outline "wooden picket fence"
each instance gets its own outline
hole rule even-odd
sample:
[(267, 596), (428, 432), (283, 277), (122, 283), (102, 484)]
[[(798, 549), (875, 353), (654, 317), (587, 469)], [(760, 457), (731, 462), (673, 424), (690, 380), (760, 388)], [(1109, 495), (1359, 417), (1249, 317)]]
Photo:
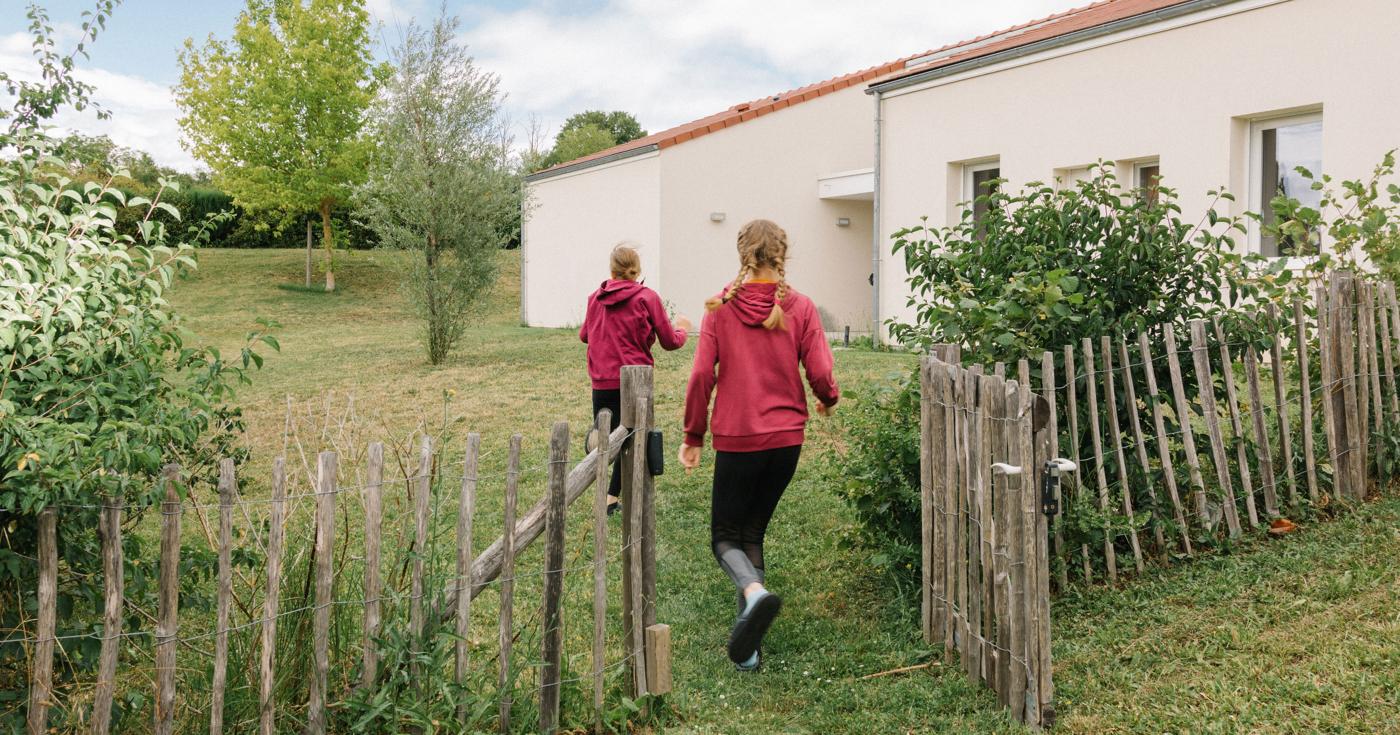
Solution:
[[(1395, 287), (1340, 270), (1318, 279), (1309, 304), (1296, 300), (1287, 314), (1271, 303), (1254, 312), (1189, 323), (1189, 345), (1182, 345), (1170, 324), (1136, 336), (1106, 336), (1018, 362), (1016, 381), (1004, 381), (1005, 365), (961, 367), (957, 347), (940, 345), (922, 364), (923, 622), (925, 639), (958, 653), (969, 675), (992, 686), (1016, 718), (1035, 727), (1053, 723), (1049, 594), (1077, 580), (1117, 582), (1124, 574), (1201, 553), (1201, 549), (1263, 530), (1282, 535), (1295, 526), (1288, 518), (1360, 503), (1382, 478), (1372, 457), (1372, 438), (1400, 429), (1400, 388), (1394, 376), (1400, 342), (1400, 310)], [(1065, 541), (1066, 516), (1101, 518), (1096, 540), (1072, 547)], [(1064, 484), (1045, 483), (1046, 461), (1065, 455), (1077, 465)], [(1229, 318), (1239, 320), (1248, 338), (1228, 339)], [(1021, 468), (1019, 476), (993, 474), (994, 462)], [(1062, 510), (1052, 517), (1040, 512), (1042, 503)]]
[(1022, 363), (1019, 380), (1008, 380), (1000, 373), (987, 375), (979, 365), (965, 370), (957, 364), (955, 348), (925, 359), (921, 372), (922, 401), (923, 623), (925, 639), (959, 653), (966, 674), (994, 689), (1002, 706), (1020, 721), (1036, 727), (1054, 721), (1050, 650), (1049, 571), (1046, 523), (1037, 490), (1044, 481), (1045, 461), (1052, 459), (1051, 428), (1030, 387), (1028, 366)]
[[(279, 622), (288, 615), (311, 613), (312, 674), (305, 683), (305, 733), (326, 733), (328, 704), (347, 693), (329, 689), (332, 606), (364, 605), (359, 688), (375, 688), (386, 675), (378, 644), (386, 623), (382, 602), (390, 598), (382, 572), (384, 477), (384, 445), (372, 442), (367, 452), (366, 482), (360, 486), (341, 485), (337, 452), (320, 452), (315, 461), (314, 506), (314, 605), (288, 611), (279, 599), (289, 547), (286, 536), (287, 472), (284, 458), (276, 458), (268, 501), (242, 500), (234, 461), (225, 459), (219, 465), (217, 544), (217, 612), (212, 631), (194, 636), (180, 634), (180, 566), (182, 521), (195, 502), (180, 495), (181, 468), (167, 465), (160, 479), (158, 610), (153, 631), (123, 631), (125, 600), (122, 543), (123, 502), (116, 497), (99, 507), (105, 582), (105, 614), (100, 633), (101, 653), (91, 706), (81, 726), (92, 733), (108, 733), (121, 669), (142, 666), (123, 646), (127, 640), (148, 635), (154, 639), (154, 667), (141, 677), (154, 682), (154, 716), (147, 729), (160, 735), (190, 728), (180, 672), (209, 666), (208, 732), (275, 732), (288, 726), (278, 722), (277, 679)], [(453, 679), (465, 686), (472, 663), (470, 642), (471, 603), (482, 591), (495, 584), (500, 600), (498, 642), (483, 661), (496, 660), (499, 731), (510, 732), (515, 677), (521, 664), (511, 648), (520, 631), (514, 619), (518, 556), (539, 537), (545, 538), (540, 608), (541, 636), (536, 693), (539, 707), (538, 732), (558, 732), (562, 677), (566, 510), (592, 486), (592, 563), (592, 642), (590, 671), (576, 682), (591, 683), (595, 731), (603, 731), (605, 675), (623, 669), (629, 697), (666, 694), (671, 690), (669, 626), (656, 623), (655, 516), (653, 485), (643, 440), (653, 426), (651, 367), (624, 367), (621, 427), (610, 431), (608, 415), (597, 418), (597, 446), (576, 464), (569, 465), (570, 426), (556, 422), (550, 439), (546, 496), (517, 520), (522, 436), (511, 436), (503, 490), (502, 534), (480, 554), (472, 555), (479, 482), (480, 435), (468, 434), (455, 523), (455, 574), (444, 594), (435, 595), (425, 574), (430, 538), (430, 499), (437, 449), (424, 437), (416, 471), (406, 482), (413, 519), (407, 614), (410, 639), (420, 641), (431, 620), (452, 625), (455, 636)], [(39, 516), (38, 610), (31, 645), (28, 733), (49, 733), (48, 711), (55, 702), (54, 653), (59, 566), (56, 529), (60, 506), (44, 509)], [(263, 604), (245, 624), (231, 625), (235, 509), (256, 503), (267, 503)], [(258, 692), (260, 707), (256, 719), (239, 723), (224, 722), (229, 676), (245, 672), (229, 666), (229, 634), (252, 628), (259, 634), (256, 678), (238, 686)], [(359, 495), (364, 507), (362, 597), (336, 599), (336, 579), (347, 560), (345, 541), (336, 551), (336, 513), (349, 514), (337, 502), (347, 495)], [(622, 656), (611, 664), (606, 661), (607, 564), (619, 555), (622, 563)], [(606, 500), (610, 465), (620, 457), (624, 509), (621, 548), (609, 551)], [(213, 660), (191, 654), (194, 643), (213, 639)], [(413, 675), (446, 676), (448, 672), (417, 672)]]

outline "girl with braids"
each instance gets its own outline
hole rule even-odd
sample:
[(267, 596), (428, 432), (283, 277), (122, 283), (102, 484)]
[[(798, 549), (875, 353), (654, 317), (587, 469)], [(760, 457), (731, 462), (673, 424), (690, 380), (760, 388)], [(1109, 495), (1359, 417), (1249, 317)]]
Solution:
[[(620, 368), (625, 365), (654, 365), (651, 346), (658, 341), (665, 350), (672, 351), (684, 346), (693, 324), (684, 316), (678, 316), (673, 325), (669, 320), (659, 296), (639, 281), (641, 270), (639, 253), (631, 244), (625, 242), (617, 245), (610, 253), (610, 277), (589, 297), (584, 321), (580, 328), (579, 339), (587, 345), (587, 366), (591, 381), (594, 416), (605, 408), (611, 411), (611, 426), (614, 430), (620, 425)], [(615, 463), (608, 492), (608, 508), (610, 515), (618, 510), (622, 476)]]
[[(729, 634), (728, 655), (741, 672), (759, 667), (761, 642), (782, 605), (779, 597), (765, 588), (764, 536), (780, 498), (795, 473), (808, 417), (808, 403), (801, 370), (817, 399), (816, 412), (828, 416), (840, 397), (832, 372), (833, 358), (814, 303), (786, 284), (787, 234), (773, 222), (759, 219), (745, 224), (738, 234), (739, 274), (720, 295), (708, 301), (685, 403), (685, 439), (678, 460), (688, 471), (698, 467), (707, 428), (716, 452), (711, 515), (711, 547), (717, 562), (739, 591), (739, 614)], [(709, 410), (711, 393), (716, 395), (712, 417)]]

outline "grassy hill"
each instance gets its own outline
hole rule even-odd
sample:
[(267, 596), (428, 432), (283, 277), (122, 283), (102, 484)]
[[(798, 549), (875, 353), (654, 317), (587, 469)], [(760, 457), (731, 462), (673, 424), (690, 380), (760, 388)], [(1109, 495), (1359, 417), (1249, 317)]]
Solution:
[[(1077, 733), (1144, 732), (1382, 732), (1394, 727), (1400, 700), (1400, 588), (1394, 561), (1400, 549), (1400, 502), (1389, 500), (1367, 506), (1356, 516), (1312, 527), (1282, 542), (1246, 546), (1235, 554), (1150, 574), (1119, 589), (1094, 588), (1067, 592), (1055, 604), (1053, 632), (1061, 731)], [(256, 494), (275, 454), (332, 445), (350, 450), (370, 439), (390, 440), (400, 452), (415, 427), (447, 424), (483, 433), (483, 471), (499, 472), (508, 435), (523, 433), (527, 464), (543, 461), (550, 423), (567, 418), (577, 430), (589, 423), (590, 404), (583, 348), (572, 331), (519, 327), (517, 254), (502, 253), (503, 275), (450, 365), (429, 367), (394, 276), (395, 254), (362, 251), (339, 256), (336, 294), (283, 288), (300, 282), (301, 252), (210, 250), (201, 253), (199, 272), (177, 287), (173, 297), (196, 337), (232, 353), (257, 316), (276, 319), (282, 346), (239, 396), (247, 421), (249, 493)], [(860, 553), (842, 546), (847, 511), (821, 479), (817, 467), (840, 431), (837, 422), (816, 421), (802, 467), (772, 525), (769, 548), (771, 586), (786, 597), (785, 612), (768, 641), (763, 673), (737, 676), (722, 651), (734, 604), (731, 585), (715, 566), (708, 547), (709, 462), (691, 477), (672, 469), (658, 483), (660, 621), (672, 625), (676, 688), (667, 733), (798, 733), (1019, 732), (997, 709), (990, 693), (968, 683), (954, 665), (938, 664), (902, 675), (862, 677), (931, 659), (917, 632), (918, 597), (865, 574)], [(672, 450), (678, 437), (682, 393), (692, 351), (657, 355), (657, 415)], [(837, 376), (847, 388), (890, 380), (913, 367), (910, 355), (839, 350)], [(495, 529), (500, 487), (482, 486), (480, 528)], [(522, 489), (522, 507), (540, 495), (538, 478)], [(490, 626), (491, 604), (477, 605), (483, 626)], [(494, 532), (479, 532), (479, 549)]]

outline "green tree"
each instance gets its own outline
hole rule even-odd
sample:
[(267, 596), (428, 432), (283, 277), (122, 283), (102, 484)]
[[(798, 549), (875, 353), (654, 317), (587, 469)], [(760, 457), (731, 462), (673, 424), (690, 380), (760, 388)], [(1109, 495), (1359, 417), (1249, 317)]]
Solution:
[(614, 145), (623, 143), (646, 136), (647, 133), (632, 114), (624, 111), (605, 112), (598, 110), (591, 110), (569, 116), (556, 137), (556, 145), (567, 134), (577, 129), (589, 126), (600, 128), (608, 133)]
[(495, 252), (507, 241), (521, 202), (509, 158), (510, 139), (500, 108), (502, 100), (497, 77), (477, 68), (463, 46), (454, 41), (457, 19), (443, 16), (430, 30), (410, 25), (396, 53), (396, 72), (387, 82), (370, 116), (375, 143), (367, 180), (357, 197), (363, 217), (383, 245), (413, 252), (403, 284), (422, 317), (428, 360), (435, 365), (445, 360), (464, 331), (473, 306), (488, 291), (495, 277)]
[(590, 110), (570, 116), (565, 122), (555, 138), (553, 148), (541, 158), (536, 155), (528, 170), (538, 170), (570, 161), (647, 135), (633, 115), (624, 111), (607, 112), (596, 110)]
[(361, 135), (365, 112), (374, 96), (368, 17), (361, 0), (249, 0), (228, 42), (211, 36), (200, 49), (189, 39), (180, 55), (182, 75), (175, 94), (183, 113), (180, 124), (192, 144), (192, 151), (212, 168), (217, 185), (234, 196), (236, 204), (251, 211), (274, 210), (283, 226), (308, 211), (319, 211), (326, 262), (326, 290), (334, 290), (332, 210), (363, 177), (365, 150)]
[(548, 159), (550, 165), (568, 162), (612, 147), (616, 144), (610, 133), (604, 129), (591, 124), (586, 124), (560, 134)]

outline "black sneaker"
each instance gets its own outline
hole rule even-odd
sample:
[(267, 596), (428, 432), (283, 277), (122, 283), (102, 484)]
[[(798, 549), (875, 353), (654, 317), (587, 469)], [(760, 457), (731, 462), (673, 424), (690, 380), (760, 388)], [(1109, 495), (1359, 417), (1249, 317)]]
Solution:
[(619, 499), (615, 499), (609, 496), (609, 501), (607, 504), (607, 515), (612, 516), (622, 511), (622, 504)]
[(740, 672), (755, 672), (761, 667), (761, 650), (756, 650), (747, 661), (735, 664), (736, 670)]
[(781, 608), (781, 599), (776, 595), (765, 590), (760, 593), (761, 597), (739, 615), (730, 633), (728, 644), (728, 655), (735, 664), (746, 663), (757, 652), (768, 630)]

